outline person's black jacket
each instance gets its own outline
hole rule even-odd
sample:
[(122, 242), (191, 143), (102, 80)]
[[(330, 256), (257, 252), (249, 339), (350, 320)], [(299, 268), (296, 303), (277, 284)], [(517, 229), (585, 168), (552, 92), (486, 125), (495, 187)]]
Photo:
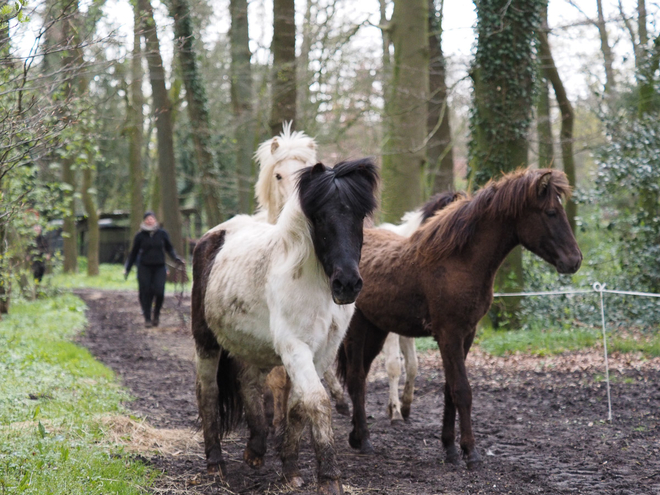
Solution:
[(153, 231), (148, 231), (142, 230), (136, 234), (130, 254), (125, 266), (126, 272), (129, 272), (139, 255), (139, 263), (142, 265), (148, 265), (152, 266), (165, 264), (165, 251), (176, 261), (180, 261), (170, 241), (169, 236), (165, 230), (159, 228)]

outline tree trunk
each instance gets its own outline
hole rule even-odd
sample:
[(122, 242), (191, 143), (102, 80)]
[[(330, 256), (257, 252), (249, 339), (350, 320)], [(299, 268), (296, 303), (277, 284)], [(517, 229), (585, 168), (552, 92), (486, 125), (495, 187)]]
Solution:
[[(64, 205), (67, 209), (67, 213), (64, 218), (63, 229), (63, 272), (68, 273), (74, 273), (78, 271), (77, 252), (77, 234), (75, 222), (75, 202), (76, 180), (74, 167), (76, 158), (69, 152), (61, 159), (61, 173), (62, 181), (66, 186), (63, 192)], [(63, 83), (63, 92), (66, 103), (63, 112), (68, 112), (74, 96), (75, 74), (74, 68), (78, 51), (68, 46), (76, 30), (72, 25), (78, 9), (77, 4), (67, 13), (69, 14), (60, 21), (62, 29), (57, 31), (61, 37), (55, 41), (62, 50), (61, 65), (67, 75)], [(70, 115), (62, 113), (61, 118), (69, 119)]]
[[(540, 65), (539, 78), (539, 91), (537, 105), (537, 127), (538, 149), (538, 158), (539, 168), (551, 168), (554, 164), (553, 138), (552, 129), (551, 110), (549, 92), (549, 82), (543, 70), (553, 62), (544, 57), (544, 53), (540, 49), (539, 58)], [(547, 35), (548, 31), (547, 16), (547, 4), (543, 7), (541, 31)]]
[(272, 105), (270, 124), (272, 135), (278, 135), (282, 130), (283, 122), (292, 121), (295, 128), (296, 108), (296, 77), (295, 36), (296, 31), (295, 20), (295, 0), (274, 0), (273, 4), (274, 10), (274, 30), (271, 50), (273, 57)]
[(453, 150), (447, 98), (447, 94), (445, 62), (441, 46), (442, 30), (442, 12), (444, 0), (440, 1), (440, 8), (436, 11), (434, 0), (428, 0), (429, 17), (429, 87), (430, 97), (428, 105), (428, 116), (427, 131), (430, 138), (427, 150), (428, 168), (430, 172), (431, 194), (454, 189), (453, 160)]
[(422, 174), (425, 163), (425, 140), (426, 136), (429, 77), (428, 26), (428, 7), (427, 0), (395, 0), (390, 30), (390, 38), (394, 46), (394, 59), (391, 69), (392, 74), (386, 101), (387, 132), (382, 166), (383, 186), (383, 197), (382, 202), (383, 220), (396, 223), (404, 213), (419, 206), (422, 200)]
[[(527, 136), (532, 117), (534, 80), (538, 69), (534, 63), (533, 46), (541, 21), (541, 2), (530, 2), (526, 0), (480, 0), (477, 4), (477, 48), (471, 74), (474, 84), (474, 97), (471, 121), (470, 158), (470, 179), (473, 187), (480, 186), (503, 173), (528, 165), (528, 147)], [(523, 287), (522, 252), (520, 246), (511, 253), (497, 273), (495, 287), (498, 292), (519, 292)], [(517, 327), (520, 298), (507, 296), (501, 303), (493, 305), (490, 315), (494, 326), (505, 324), (510, 327)]]
[(297, 70), (297, 109), (296, 114), (298, 127), (305, 130), (308, 135), (314, 135), (315, 131), (315, 120), (317, 108), (311, 101), (311, 93), (310, 86), (312, 82), (313, 73), (309, 68), (310, 52), (313, 39), (312, 5), (316, 4), (316, 0), (306, 0), (306, 7), (302, 27), (302, 36), (300, 54), (296, 60)]
[(603, 55), (606, 80), (604, 89), (605, 93), (609, 98), (615, 89), (615, 86), (613, 64), (613, 57), (608, 38), (607, 27), (603, 12), (602, 0), (596, 0), (597, 6), (598, 19), (596, 25), (598, 29), (601, 45), (601, 51)]
[(637, 76), (639, 91), (638, 113), (641, 118), (657, 109), (657, 100), (655, 88), (655, 74), (659, 68), (660, 56), (660, 36), (656, 37), (651, 48), (648, 47), (648, 33), (646, 24), (647, 20), (645, 2), (645, 0), (638, 0), (638, 21), (639, 47), (636, 51), (637, 55), (638, 71), (638, 76)]
[(170, 14), (174, 20), (175, 43), (180, 61), (185, 89), (188, 114), (192, 130), (192, 135), (201, 183), (201, 189), (207, 221), (211, 227), (222, 222), (221, 182), (215, 169), (215, 158), (210, 145), (210, 122), (207, 97), (195, 54), (193, 25), (188, 0), (170, 0)]
[(95, 202), (90, 190), (93, 186), (93, 170), (92, 166), (89, 162), (83, 171), (82, 190), (82, 200), (87, 214), (88, 224), (88, 240), (87, 259), (88, 263), (87, 276), (95, 276), (99, 274), (99, 251), (100, 243), (99, 220)]
[(231, 95), (234, 120), (234, 136), (236, 144), (236, 167), (239, 211), (243, 213), (251, 213), (254, 209), (254, 179), (252, 159), (254, 138), (254, 128), (252, 110), (253, 91), (252, 84), (251, 53), (249, 47), (248, 16), (248, 5), (247, 0), (230, 0), (231, 23), (230, 35), (231, 45)]
[[(571, 104), (569, 100), (553, 59), (547, 36), (541, 31), (539, 35), (540, 44), (539, 51), (544, 60), (547, 60), (547, 65), (543, 66), (547, 78), (552, 84), (561, 114), (562, 118), (560, 135), (561, 141), (561, 149), (563, 166), (570, 185), (575, 188), (576, 181), (575, 167), (573, 149), (573, 140), (574, 112)], [(573, 199), (568, 199), (566, 206), (566, 212), (573, 232), (576, 232), (576, 227), (577, 205)]]
[(182, 223), (180, 213), (173, 145), (173, 128), (171, 118), (172, 108), (165, 84), (165, 73), (160, 52), (160, 47), (152, 7), (149, 0), (138, 0), (138, 4), (142, 18), (143, 33), (146, 43), (146, 56), (148, 64), (152, 91), (154, 117), (156, 124), (158, 147), (158, 163), (160, 195), (160, 202), (163, 212), (162, 218), (163, 224), (169, 233), (173, 246), (179, 253), (183, 253)]
[(140, 224), (143, 218), (144, 210), (143, 187), (144, 181), (142, 160), (144, 117), (143, 112), (144, 100), (142, 85), (144, 75), (142, 65), (140, 14), (137, 6), (134, 6), (134, 40), (133, 57), (131, 65), (130, 102), (127, 107), (129, 128), (128, 127), (129, 141), (129, 174), (131, 199), (130, 222), (131, 236), (138, 232)]
[[(11, 288), (11, 278), (7, 254), (8, 250), (6, 235), (7, 224), (5, 223), (5, 219), (0, 220), (0, 319), (2, 319), (1, 315), (9, 312)], [(0, 197), (2, 196), (2, 192), (0, 192)]]

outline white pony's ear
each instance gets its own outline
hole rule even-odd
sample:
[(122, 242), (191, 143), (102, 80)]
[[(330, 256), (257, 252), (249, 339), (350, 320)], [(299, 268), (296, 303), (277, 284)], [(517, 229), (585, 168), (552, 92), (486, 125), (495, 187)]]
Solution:
[(275, 152), (279, 147), (279, 143), (276, 136), (272, 139), (271, 148), (271, 154), (274, 154)]
[(313, 150), (316, 151), (317, 148), (316, 143), (314, 140), (312, 140), (308, 143), (308, 147)]
[(537, 183), (537, 192), (539, 196), (543, 195), (545, 192), (549, 184), (552, 177), (552, 172), (545, 172), (539, 179)]

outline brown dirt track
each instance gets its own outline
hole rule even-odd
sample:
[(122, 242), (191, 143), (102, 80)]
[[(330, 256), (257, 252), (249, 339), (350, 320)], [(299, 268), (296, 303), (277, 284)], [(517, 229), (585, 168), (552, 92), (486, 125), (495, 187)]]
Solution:
[[(367, 411), (371, 416), (372, 441), (377, 455), (367, 457), (355, 454), (347, 443), (350, 419), (334, 414), (336, 443), (347, 494), (497, 494), (501, 493), (660, 494), (660, 449), (658, 421), (660, 414), (660, 361), (628, 356), (611, 357), (614, 423), (606, 423), (607, 408), (601, 356), (596, 351), (544, 359), (527, 357), (491, 358), (476, 350), (467, 360), (473, 393), (473, 423), (478, 447), (484, 461), (482, 469), (469, 473), (464, 466), (445, 466), (439, 438), (443, 400), (441, 394), (442, 374), (437, 351), (420, 356), (420, 371), (411, 422), (392, 426), (386, 416), (387, 386), (381, 362), (375, 368), (369, 388)], [(199, 441), (194, 385), (193, 343), (183, 321), (188, 319), (189, 299), (184, 299), (180, 307), (174, 297), (167, 295), (160, 329), (143, 329), (135, 293), (80, 291), (88, 306), (89, 329), (78, 340), (100, 360), (115, 370), (136, 399), (126, 406), (155, 429), (184, 440), (185, 448), (165, 448), (161, 437), (148, 449), (139, 449), (139, 459), (164, 472), (151, 491), (161, 494), (269, 494), (290, 492), (279, 480), (280, 464), (270, 444), (265, 466), (254, 472), (241, 461), (246, 439), (245, 427), (223, 444), (228, 464), (228, 479), (226, 484), (205, 476), (203, 448)], [(293, 494), (315, 493), (313, 453), (308, 441), (303, 443), (300, 462), (307, 485)]]

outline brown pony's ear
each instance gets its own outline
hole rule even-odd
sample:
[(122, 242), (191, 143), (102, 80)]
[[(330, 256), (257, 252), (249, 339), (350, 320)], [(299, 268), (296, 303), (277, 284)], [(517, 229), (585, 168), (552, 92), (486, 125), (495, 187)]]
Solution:
[(552, 177), (552, 172), (546, 172), (538, 179), (537, 186), (537, 190), (538, 196), (542, 196), (546, 191)]
[(274, 154), (275, 152), (279, 147), (279, 143), (277, 139), (277, 137), (274, 137), (271, 144), (271, 154)]

